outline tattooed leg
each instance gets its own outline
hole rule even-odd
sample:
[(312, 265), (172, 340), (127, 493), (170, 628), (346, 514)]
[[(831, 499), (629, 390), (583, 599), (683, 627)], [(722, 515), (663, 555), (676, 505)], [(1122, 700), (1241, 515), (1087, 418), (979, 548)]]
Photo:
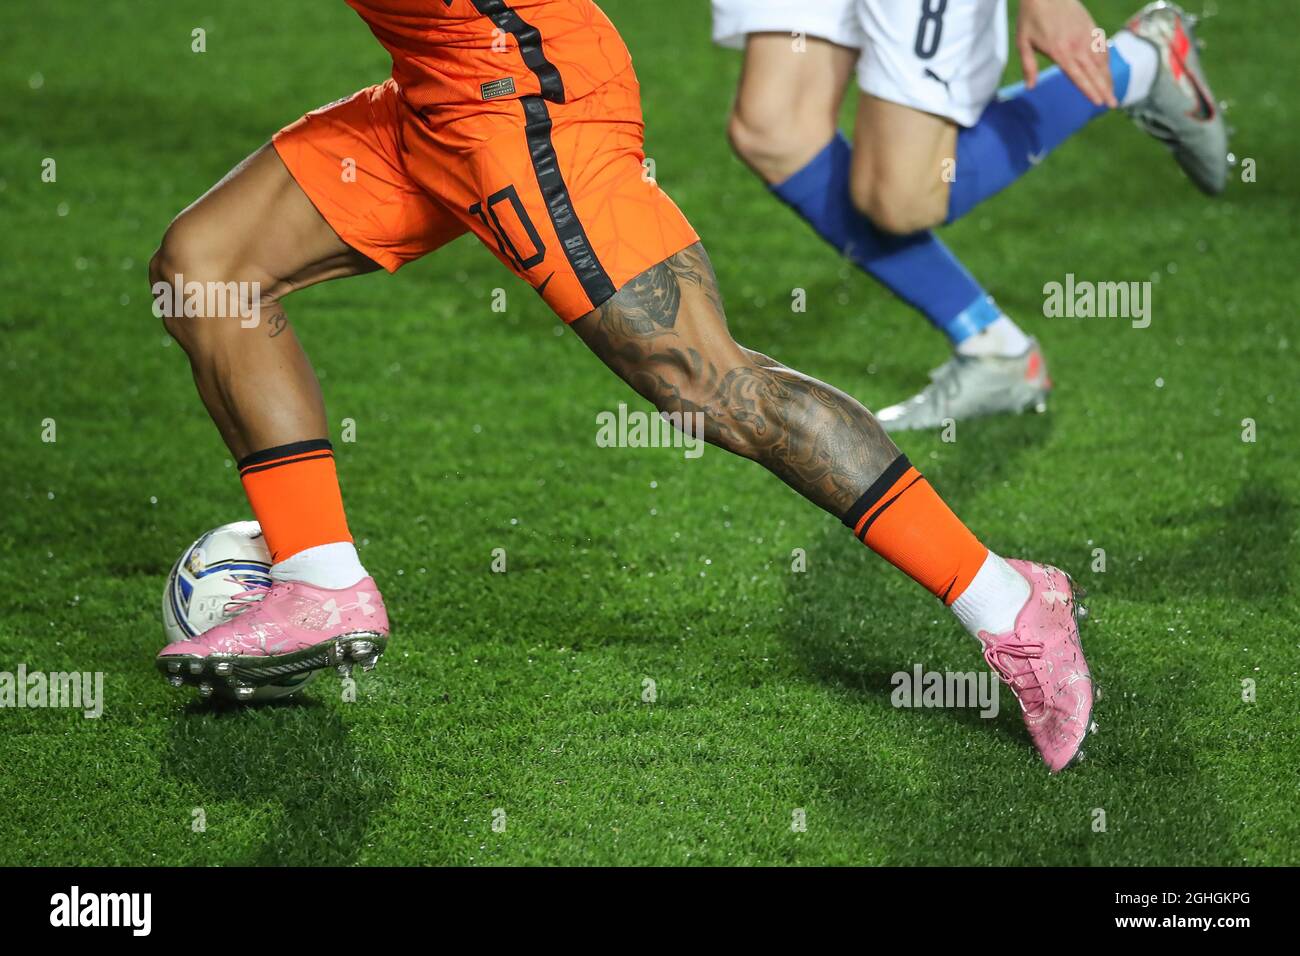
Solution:
[(600, 307), (572, 324), (583, 341), (634, 389), (663, 412), (702, 412), (708, 442), (763, 465), (808, 499), (840, 518), (900, 454), (868, 410), (845, 393), (737, 344), (730, 335), (714, 273), (702, 245), (696, 244), (636, 277)]
[[(200, 395), (236, 461), (250, 452), (328, 435), (322, 398), (314, 372), (285, 316), (280, 299), (290, 291), (331, 278), (359, 274), (379, 267), (341, 241), (289, 174), (273, 148), (267, 146), (255, 153), (173, 221), (150, 265), (150, 283), (172, 284), (177, 278), (232, 290), (215, 315), (172, 315), (164, 319), (167, 329), (186, 351)], [(233, 291), (258, 289), (257, 313)]]
[[(610, 367), (663, 412), (703, 412), (709, 442), (761, 463), (800, 493), (850, 526), (857, 538), (952, 609), (962, 626), (983, 645), (986, 659), (1016, 691), (1038, 751), (1054, 772), (1072, 763), (1091, 724), (1092, 691), (1081, 649), (1068, 577), (1057, 569), (1028, 562), (1008, 562), (983, 545), (899, 451), (865, 408), (846, 394), (736, 344), (728, 333), (717, 284), (704, 251), (698, 243), (637, 276), (600, 307), (572, 324), (579, 335)], [(1054, 669), (1069, 679), (1049, 679)]]

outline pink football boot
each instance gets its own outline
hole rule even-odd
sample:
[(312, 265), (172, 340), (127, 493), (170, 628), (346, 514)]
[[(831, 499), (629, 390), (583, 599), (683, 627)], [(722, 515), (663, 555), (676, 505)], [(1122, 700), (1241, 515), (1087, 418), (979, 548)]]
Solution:
[(1055, 774), (1083, 758), (1081, 746), (1086, 735), (1097, 730), (1092, 718), (1094, 694), (1092, 680), (1079, 640), (1078, 620), (1086, 616), (1086, 609), (1078, 603), (1075, 588), (1068, 575), (1057, 568), (1021, 560), (1007, 562), (1030, 583), (1031, 592), (1011, 632), (995, 635), (983, 631), (978, 635), (985, 648), (984, 659), (1015, 692), (1033, 742), (1050, 771)]
[(366, 577), (351, 587), (334, 590), (288, 580), (236, 595), (226, 609), (231, 618), (194, 637), (165, 646), (157, 657), (157, 667), (172, 685), (196, 684), (202, 696), (211, 696), (215, 682), (225, 681), (238, 700), (250, 700), (259, 686), (283, 681), (291, 676), (334, 666), (345, 676), (350, 675), (353, 661), (361, 663), (364, 670), (372, 669), (388, 643), (389, 625), (384, 604), (372, 578)]

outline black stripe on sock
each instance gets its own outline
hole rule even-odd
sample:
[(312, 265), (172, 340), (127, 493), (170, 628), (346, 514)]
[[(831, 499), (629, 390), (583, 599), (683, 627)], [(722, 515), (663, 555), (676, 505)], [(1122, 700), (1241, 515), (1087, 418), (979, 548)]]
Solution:
[(599, 260), (577, 215), (559, 167), (558, 157), (551, 138), (552, 122), (545, 101), (538, 96), (526, 96), (521, 98), (526, 120), (525, 132), (535, 175), (548, 210), (550, 220), (564, 250), (569, 263), (594, 309), (613, 296), (617, 290)]
[(313, 460), (334, 458), (332, 452), (327, 452), (323, 454), (300, 456), (267, 464), (245, 468), (240, 471), (241, 478), (248, 475), (302, 462)]
[(918, 474), (911, 482), (877, 509), (864, 524), (861, 530), (857, 535), (858, 539), (864, 541), (870, 528), (879, 517), (910, 488), (917, 483), (924, 480), (924, 477)]
[(565, 103), (565, 94), (561, 75), (558, 70), (547, 58), (543, 50), (540, 31), (525, 21), (503, 0), (473, 0), (475, 8), (484, 16), (490, 19), (497, 27), (515, 37), (524, 63), (538, 79), (542, 98), (558, 103)]
[(912, 465), (906, 455), (900, 454), (872, 484), (845, 514), (842, 518), (843, 523), (851, 529), (855, 528), (864, 515), (880, 500)]
[(239, 472), (239, 477), (246, 475), (253, 475), (260, 471), (269, 471), (273, 468), (282, 468), (289, 464), (297, 464), (301, 462), (314, 462), (318, 458), (334, 458), (334, 451), (328, 451), (321, 455), (301, 455), (297, 458), (291, 458), (278, 462), (273, 462), (269, 464), (256, 464)]
[(332, 451), (332, 445), (328, 439), (314, 439), (277, 446), (252, 453), (239, 461), (237, 466), (241, 472), (249, 466), (259, 464), (294, 455), (317, 451)]

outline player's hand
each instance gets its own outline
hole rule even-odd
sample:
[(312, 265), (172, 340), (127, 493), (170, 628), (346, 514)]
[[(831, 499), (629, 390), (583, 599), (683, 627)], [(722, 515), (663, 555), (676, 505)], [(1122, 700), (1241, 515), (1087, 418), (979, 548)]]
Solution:
[(1035, 87), (1039, 72), (1035, 53), (1043, 53), (1056, 63), (1094, 105), (1117, 108), (1104, 32), (1098, 29), (1092, 17), (1079, 0), (1021, 0), (1017, 28), (1017, 48), (1021, 57), (1026, 86)]

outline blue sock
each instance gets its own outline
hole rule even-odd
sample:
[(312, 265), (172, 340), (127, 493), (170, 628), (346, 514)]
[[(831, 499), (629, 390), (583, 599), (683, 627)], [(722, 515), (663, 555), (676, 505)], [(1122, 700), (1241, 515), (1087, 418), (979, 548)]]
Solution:
[[(973, 127), (961, 129), (957, 136), (956, 177), (951, 186), (947, 223), (954, 222), (984, 200), (1006, 188), (1092, 119), (1110, 111), (1108, 107), (1093, 105), (1057, 66), (1041, 73), (1034, 89), (1030, 90), (1019, 84), (1002, 90)], [(1111, 45), (1110, 62), (1116, 98), (1122, 100), (1130, 79), (1129, 65)]]
[(855, 209), (848, 190), (852, 148), (843, 134), (838, 134), (809, 164), (772, 190), (808, 222), (820, 236), (928, 319), (956, 345), (991, 324), (1001, 312), (970, 274), (931, 231), (901, 237), (882, 232)]

